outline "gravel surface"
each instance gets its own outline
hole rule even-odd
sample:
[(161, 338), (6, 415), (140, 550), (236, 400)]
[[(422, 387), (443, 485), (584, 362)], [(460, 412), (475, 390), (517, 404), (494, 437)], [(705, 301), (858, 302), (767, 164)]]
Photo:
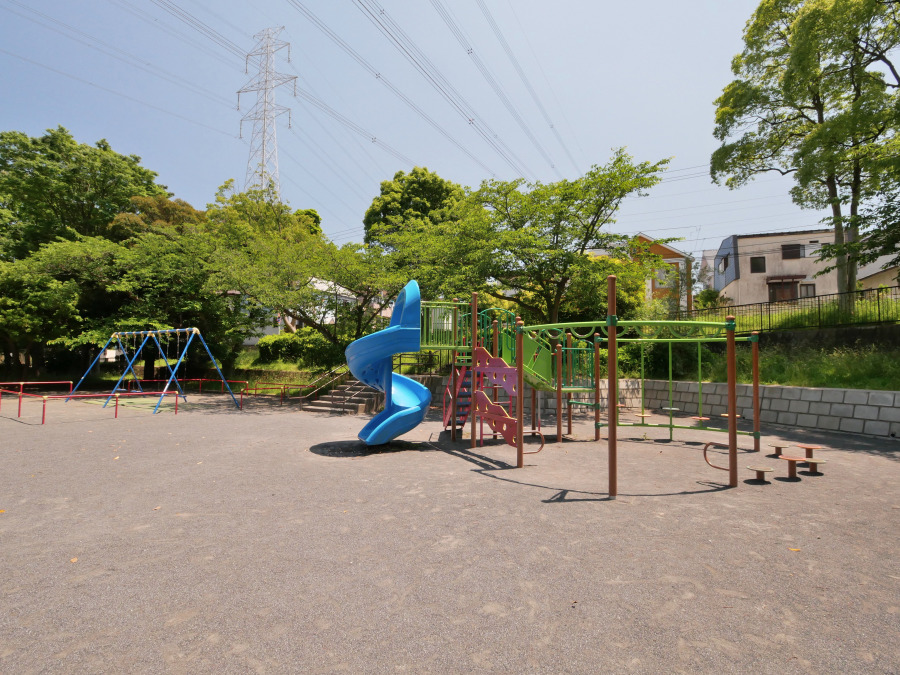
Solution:
[[(451, 442), (436, 415), (392, 445), (372, 451), (355, 438), (368, 418), (303, 412), (253, 399), (242, 413), (221, 396), (202, 396), (153, 416), (147, 402), (122, 405), (118, 419), (95, 403), (51, 401), (43, 427), (39, 403), (26, 404), (21, 419), (7, 396), (0, 404), (0, 673), (391, 673), (395, 672), (614, 673), (900, 673), (900, 442), (767, 427), (761, 454), (740, 453), (740, 487), (727, 489), (727, 474), (703, 463), (701, 441), (727, 442), (726, 434), (677, 430), (672, 443), (664, 430), (619, 429), (619, 499), (607, 499), (607, 442), (593, 442), (590, 422), (576, 422), (574, 438), (555, 443), (555, 426), (546, 427), (548, 445), (516, 470), (514, 449), (494, 441), (471, 450), (468, 439)], [(776, 441), (820, 443), (821, 475), (813, 475), (801, 465), (797, 482), (788, 480), (786, 462), (765, 456)], [(744, 467), (758, 463), (776, 469), (763, 485)]]

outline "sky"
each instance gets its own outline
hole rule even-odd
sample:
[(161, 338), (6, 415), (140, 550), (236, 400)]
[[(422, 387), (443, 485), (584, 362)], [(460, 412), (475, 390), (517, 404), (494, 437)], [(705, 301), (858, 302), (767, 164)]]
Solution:
[(662, 182), (645, 197), (628, 197), (610, 228), (615, 233), (682, 238), (672, 245), (697, 257), (730, 235), (815, 229), (824, 214), (800, 209), (790, 202), (791, 179), (767, 174), (737, 191), (711, 183), (707, 167), (714, 149), (714, 101), (732, 78), (730, 62), (742, 47), (742, 31), (759, 0), (647, 0), (636, 2), (505, 0), (157, 0), (0, 0), (0, 128), (38, 136), (60, 124), (84, 144), (106, 139), (117, 153), (138, 155), (175, 197), (204, 209), (227, 179), (245, 185), (254, 122), (241, 120), (256, 102), (254, 93), (237, 94), (258, 71), (246, 57), (259, 43), (253, 36), (267, 28), (282, 28), (278, 38), (290, 44), (275, 52), (275, 70), (297, 79), (275, 89), (275, 103), (291, 110), (276, 118), (281, 197), (295, 208), (317, 209), (325, 234), (338, 244), (363, 240), (363, 217), (384, 180), (421, 165), (446, 179), (473, 188), (489, 178), (547, 183), (581, 176), (593, 165), (605, 165), (615, 148), (625, 147), (637, 162), (672, 158)]

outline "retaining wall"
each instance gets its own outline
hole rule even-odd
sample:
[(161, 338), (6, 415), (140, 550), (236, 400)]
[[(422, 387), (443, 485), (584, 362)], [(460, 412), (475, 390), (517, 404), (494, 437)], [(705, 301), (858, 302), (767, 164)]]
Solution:
[[(813, 388), (764, 385), (760, 387), (760, 423), (857, 433), (900, 439), (900, 391), (877, 391), (829, 388)], [(703, 383), (702, 387), (696, 382), (672, 382), (672, 406), (689, 415), (698, 415), (701, 392), (703, 416), (715, 417), (727, 412), (727, 383)], [(645, 380), (643, 408), (655, 411), (670, 405), (669, 382), (661, 380)], [(640, 380), (622, 379), (619, 384), (621, 401), (635, 410), (641, 407)], [(737, 412), (745, 420), (753, 420), (752, 385), (738, 384), (737, 389)], [(555, 392), (539, 392), (539, 408), (543, 416), (556, 416)], [(447, 379), (442, 378), (439, 392), (435, 390), (436, 379), (432, 379), (433, 405), (440, 406)], [(593, 393), (573, 393), (573, 399), (593, 402)], [(531, 395), (530, 386), (525, 388), (525, 412), (530, 415)], [(586, 407), (576, 406), (573, 413), (578, 416), (592, 415), (593, 411)], [(601, 404), (605, 410), (607, 387), (605, 379), (601, 384)]]

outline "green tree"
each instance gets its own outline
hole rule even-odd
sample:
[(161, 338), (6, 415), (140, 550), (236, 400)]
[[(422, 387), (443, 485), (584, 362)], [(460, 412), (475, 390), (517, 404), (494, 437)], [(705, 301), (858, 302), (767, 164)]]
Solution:
[(594, 167), (581, 178), (548, 184), (537, 183), (525, 186), (524, 181), (486, 181), (472, 196), (472, 206), (455, 237), (447, 242), (454, 245), (459, 260), (467, 262), (462, 271), (471, 279), (485, 280), (481, 290), (498, 299), (512, 299), (526, 312), (540, 322), (559, 322), (561, 306), (567, 299), (573, 279), (594, 270), (587, 259), (591, 251), (602, 250), (607, 256), (621, 260), (630, 260), (634, 251), (628, 237), (611, 233), (604, 228), (610, 225), (623, 200), (630, 195), (642, 195), (660, 180), (659, 175), (670, 160), (637, 163), (622, 149), (618, 149), (606, 165)]
[[(33, 356), (37, 367), (41, 365), (44, 344), (76, 329), (80, 318), (77, 308), (78, 288), (74, 281), (59, 281), (45, 271), (31, 259), (12, 262), (0, 262), (0, 340), (3, 346), (5, 370), (12, 376), (21, 364), (27, 369), (31, 368)], [(19, 360), (22, 352), (26, 358), (23, 365)]]
[(156, 174), (140, 165), (140, 158), (134, 155), (126, 156), (114, 152), (105, 140), (98, 141), (94, 146), (78, 143), (65, 128), (59, 127), (36, 139), (19, 132), (0, 132), (0, 208), (10, 215), (0, 217), (0, 245), (0, 259), (22, 258), (37, 250), (41, 244), (50, 242), (59, 237), (71, 239), (76, 235), (105, 236), (116, 215), (130, 210), (131, 197), (165, 194), (165, 188), (155, 183)]
[(744, 50), (731, 62), (735, 78), (717, 100), (715, 136), (722, 144), (711, 157), (711, 176), (733, 188), (744, 184), (758, 175), (769, 171), (794, 175), (793, 200), (803, 208), (830, 208), (835, 234), (836, 266), (840, 291), (855, 291), (857, 266), (855, 242), (859, 239), (860, 206), (879, 196), (885, 176), (896, 171), (900, 157), (897, 137), (900, 78), (892, 59), (900, 40), (896, 3), (879, 0), (762, 0), (744, 30)]
[[(207, 234), (198, 225), (183, 221), (183, 214), (198, 213), (185, 203), (164, 205), (161, 212), (147, 216), (151, 230), (138, 233), (120, 243), (101, 237), (78, 237), (46, 244), (22, 262), (76, 291), (74, 305), (79, 322), (55, 337), (56, 341), (85, 356), (106, 341), (113, 332), (198, 327), (215, 354), (227, 367), (237, 355), (245, 338), (256, 333), (268, 314), (256, 305), (211, 284), (211, 270), (215, 249)], [(150, 378), (157, 353), (155, 349), (145, 351), (145, 376)], [(191, 349), (199, 361), (206, 355)], [(174, 222), (163, 219), (166, 211)]]
[(391, 181), (383, 181), (380, 186), (380, 194), (375, 198), (364, 216), (365, 234), (365, 243), (370, 244), (390, 245), (394, 242), (387, 236), (393, 233), (408, 231), (412, 233), (454, 219), (455, 207), (464, 197), (464, 190), (458, 185), (445, 179), (423, 167), (416, 167), (408, 174), (402, 171), (397, 172)]
[(191, 226), (199, 225), (204, 221), (205, 213), (192, 207), (189, 203), (180, 199), (171, 199), (164, 193), (150, 196), (132, 196), (129, 201), (129, 211), (118, 213), (108, 226), (105, 236), (113, 241), (123, 241), (142, 232), (168, 230), (183, 233)]
[(396, 254), (377, 246), (350, 244), (339, 247), (326, 240), (310, 210), (293, 210), (278, 200), (273, 193), (259, 190), (236, 193), (230, 183), (221, 188), (216, 201), (207, 211), (208, 227), (214, 238), (216, 265), (214, 281), (220, 289), (235, 291), (248, 300), (286, 318), (285, 329), (291, 333), (301, 325), (314, 329), (332, 345), (344, 345), (377, 327), (378, 318), (396, 297), (406, 280), (401, 278), (394, 263)]
[(235, 292), (250, 301), (290, 320), (284, 324), (286, 330), (293, 332), (300, 323), (313, 327), (333, 342), (340, 340), (333, 327), (326, 324), (333, 311), (322, 299), (328, 297), (327, 285), (330, 280), (320, 278), (325, 268), (324, 255), (333, 253), (334, 247), (315, 234), (317, 226), (312, 218), (301, 211), (293, 211), (270, 191), (255, 189), (237, 193), (229, 180), (218, 192), (215, 203), (209, 205), (207, 212), (207, 227), (215, 242), (215, 265), (214, 282), (221, 290)]

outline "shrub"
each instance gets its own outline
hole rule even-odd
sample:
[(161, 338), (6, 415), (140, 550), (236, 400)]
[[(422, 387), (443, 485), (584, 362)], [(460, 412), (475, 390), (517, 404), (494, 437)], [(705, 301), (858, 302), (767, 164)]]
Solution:
[(323, 336), (312, 328), (303, 328), (295, 333), (284, 333), (261, 338), (258, 344), (259, 354), (259, 360), (265, 363), (277, 361), (292, 362), (311, 367), (320, 367), (325, 368), (337, 365), (343, 362), (344, 356), (343, 348), (339, 345), (332, 344)]

